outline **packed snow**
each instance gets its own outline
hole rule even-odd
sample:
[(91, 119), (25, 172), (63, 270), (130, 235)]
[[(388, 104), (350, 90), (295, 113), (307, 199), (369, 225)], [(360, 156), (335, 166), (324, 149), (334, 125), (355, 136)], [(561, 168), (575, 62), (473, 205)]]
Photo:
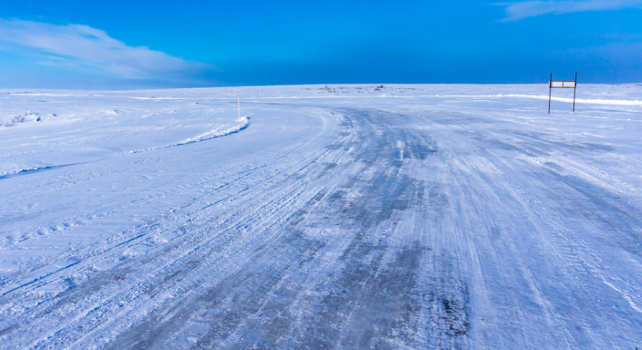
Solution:
[[(0, 90), (0, 349), (76, 349), (305, 348), (642, 349), (642, 85), (578, 85), (576, 113), (572, 113), (572, 90), (553, 90), (552, 113), (549, 117), (547, 85), (334, 85), (123, 91)], [(241, 119), (236, 113), (240, 95)]]

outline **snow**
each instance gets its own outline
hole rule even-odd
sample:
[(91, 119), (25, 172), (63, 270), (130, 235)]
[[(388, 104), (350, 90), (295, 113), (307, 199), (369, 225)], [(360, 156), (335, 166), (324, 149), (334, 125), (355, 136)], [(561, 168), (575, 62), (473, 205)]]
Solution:
[[(551, 116), (547, 116), (548, 85), (383, 85), (282, 86), (132, 91), (1, 90), (0, 100), (0, 348), (168, 348), (510, 348), (642, 348), (642, 85), (578, 85), (576, 113), (571, 113), (572, 89), (554, 89)], [(237, 118), (237, 94), (241, 97), (242, 119)]]

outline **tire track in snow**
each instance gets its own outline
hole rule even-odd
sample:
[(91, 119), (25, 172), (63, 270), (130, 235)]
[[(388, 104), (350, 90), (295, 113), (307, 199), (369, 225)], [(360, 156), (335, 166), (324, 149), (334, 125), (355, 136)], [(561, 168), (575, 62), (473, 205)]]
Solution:
[[(327, 170), (328, 178), (343, 179), (298, 211), (282, 233), (271, 240), (247, 264), (212, 288), (188, 301), (180, 307), (160, 310), (148, 320), (120, 337), (111, 347), (133, 346), (138, 348), (181, 347), (185, 338), (194, 339), (194, 347), (316, 347), (342, 344), (348, 346), (381, 346), (398, 342), (415, 344), (417, 337), (406, 329), (404, 323), (390, 324), (390, 315), (400, 311), (407, 323), (411, 321), (421, 301), (411, 296), (418, 264), (424, 248), (416, 242), (397, 252), (386, 242), (372, 243), (371, 230), (409, 206), (411, 202), (418, 203), (422, 188), (412, 189), (411, 181), (398, 173), (401, 163), (396, 163), (391, 173), (385, 168), (398, 160), (396, 148), (387, 148), (387, 140), (379, 140), (353, 154), (353, 160)], [(384, 304), (388, 306), (373, 327), (387, 327), (388, 333), (376, 334), (366, 330), (360, 335), (350, 334), (355, 318), (337, 318), (338, 312), (366, 317)], [(358, 136), (351, 138), (352, 143), (340, 145), (340, 149), (349, 150), (362, 146), (363, 140), (373, 137), (366, 124), (355, 128)], [(346, 227), (341, 231), (345, 236), (328, 232), (320, 238), (305, 232), (311, 227), (328, 227), (334, 224)], [(451, 315), (466, 309), (454, 309), (449, 297), (443, 293), (444, 302), (437, 306)], [(338, 256), (341, 263), (318, 264), (328, 256)], [(387, 301), (381, 289), (387, 289), (395, 298)], [(367, 115), (356, 115), (349, 119), (363, 122)], [(364, 195), (351, 199), (344, 197), (364, 191)], [(359, 172), (376, 178), (360, 179)], [(394, 335), (394, 329), (401, 331), (402, 335)], [(364, 302), (351, 305), (354, 299)], [(343, 289), (351, 292), (336, 294)], [(326, 295), (322, 299), (310, 296)], [(461, 320), (461, 316), (456, 316), (453, 321)], [(329, 238), (333, 244), (323, 243)], [(384, 264), (384, 258), (392, 260)], [(311, 329), (318, 335), (310, 334)]]
[[(257, 184), (259, 184), (272, 181), (272, 178), (286, 176), (275, 183), (280, 183), (289, 177), (293, 170), (295, 173), (301, 171), (311, 164), (315, 163), (318, 158), (324, 155), (328, 151), (313, 151), (317, 154), (314, 154), (310, 157), (305, 158), (299, 162), (300, 166), (301, 167), (292, 169), (293, 163), (291, 162), (276, 162), (272, 161), (265, 164), (263, 166), (257, 167), (253, 170), (259, 169), (261, 171), (251, 171), (247, 173), (250, 174), (255, 178), (262, 181), (253, 181)], [(250, 201), (256, 199), (252, 197), (253, 193), (250, 188), (246, 188), (238, 192), (231, 191), (227, 198), (238, 201), (239, 194), (242, 196), (243, 200), (246, 204)], [(234, 208), (234, 205), (228, 205), (226, 206), (229, 214), (225, 214), (230, 217), (234, 214), (244, 210), (242, 209)], [(135, 240), (139, 239), (147, 234), (139, 234), (133, 238), (119, 244), (116, 246), (121, 247), (131, 243)], [(292, 155), (298, 151), (295, 149), (283, 155), (280, 155), (281, 159), (290, 159)], [(268, 163), (279, 164), (281, 170), (274, 172), (274, 168), (267, 168)], [(241, 222), (230, 222), (228, 227), (244, 226)], [(291, 198), (293, 194), (292, 192), (284, 192), (284, 198)], [(38, 279), (42, 286), (46, 285), (46, 279)], [(98, 262), (96, 258), (101, 256), (94, 255), (94, 258), (87, 260), (89, 261)], [(183, 217), (188, 222), (193, 221), (192, 217)], [(274, 207), (277, 199), (272, 199), (267, 203), (273, 203)], [(216, 204), (215, 203), (211, 203), (203, 208), (206, 209)], [(113, 253), (101, 259), (108, 259), (115, 254)], [(182, 244), (180, 241), (172, 243), (174, 246)], [(64, 299), (62, 303), (57, 303), (61, 307), (65, 307)], [(182, 230), (186, 235), (190, 228)], [(309, 142), (301, 146), (302, 147), (307, 146)], [(63, 299), (69, 295), (62, 295)], [(47, 314), (51, 313), (51, 310), (46, 312)], [(224, 204), (219, 201), (219, 205)], [(208, 219), (208, 221), (213, 221), (213, 219)], [(166, 248), (163, 253), (167, 253)], [(325, 126), (321, 132), (324, 132)], [(286, 185), (289, 181), (285, 181)], [(243, 192), (247, 192), (244, 196)], [(173, 230), (170, 226), (169, 230)], [(92, 291), (96, 291), (92, 287)], [(79, 297), (75, 297), (75, 299), (79, 299)], [(316, 139), (318, 135), (313, 138)], [(266, 175), (262, 173), (267, 172)], [(204, 244), (208, 243), (206, 240)], [(82, 298), (88, 297), (87, 295)], [(200, 213), (202, 216), (204, 213)], [(149, 260), (152, 260), (151, 256)], [(187, 205), (192, 205), (193, 203)]]

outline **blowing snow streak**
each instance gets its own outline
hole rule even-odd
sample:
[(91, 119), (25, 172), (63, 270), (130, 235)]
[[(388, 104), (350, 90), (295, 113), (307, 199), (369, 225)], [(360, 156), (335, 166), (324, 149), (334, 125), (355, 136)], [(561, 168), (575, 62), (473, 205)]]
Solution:
[[(291, 349), (318, 348), (634, 348), (642, 345), (642, 179), (641, 106), (623, 102), (641, 99), (642, 87), (585, 86), (578, 93), (578, 105), (586, 93), (593, 101), (574, 114), (562, 112), (546, 119), (546, 105), (538, 97), (546, 86), (476, 86), (467, 88), (443, 86), (356, 86), (263, 87), (260, 101), (254, 98), (257, 87), (133, 92), (43, 94), (44, 102), (30, 102), (37, 92), (0, 95), (3, 111), (0, 120), (32, 110), (49, 117), (0, 129), (0, 348), (98, 348), (111, 349), (268, 348)], [(238, 94), (243, 100), (245, 117), (237, 120)]]

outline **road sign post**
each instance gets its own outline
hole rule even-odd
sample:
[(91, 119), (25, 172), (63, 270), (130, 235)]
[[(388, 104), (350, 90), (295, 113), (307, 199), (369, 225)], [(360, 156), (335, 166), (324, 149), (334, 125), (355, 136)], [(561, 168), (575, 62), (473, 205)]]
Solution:
[(552, 80), (552, 73), (550, 74), (549, 83), (549, 100), (548, 113), (550, 116), (550, 110), (552, 95), (552, 88), (574, 88), (573, 108), (573, 112), (575, 112), (576, 93), (577, 79), (577, 72), (575, 72), (575, 77), (574, 81), (556, 81)]

